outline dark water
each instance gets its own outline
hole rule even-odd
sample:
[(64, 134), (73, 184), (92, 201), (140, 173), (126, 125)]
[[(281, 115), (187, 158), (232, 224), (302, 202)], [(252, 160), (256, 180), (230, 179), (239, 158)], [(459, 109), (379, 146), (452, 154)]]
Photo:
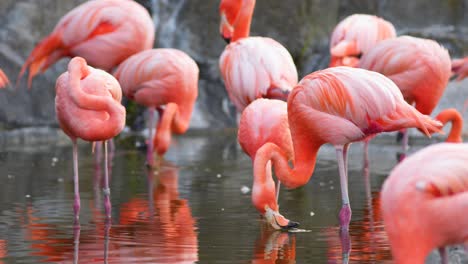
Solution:
[[(0, 264), (13, 263), (81, 263), (233, 263), (343, 263), (337, 215), (341, 205), (338, 172), (333, 148), (327, 145), (321, 149), (315, 172), (308, 185), (295, 190), (282, 189), (280, 195), (281, 212), (288, 218), (300, 222), (302, 228), (311, 232), (288, 233), (270, 230), (250, 203), (250, 195), (240, 191), (243, 186), (251, 187), (251, 160), (238, 148), (234, 131), (226, 131), (218, 134), (185, 136), (177, 138), (158, 170), (150, 171), (145, 166), (145, 153), (133, 147), (133, 140), (126, 147), (119, 143), (112, 159), (111, 177), (112, 224), (106, 224), (103, 206), (103, 195), (100, 189), (103, 173), (92, 154), (90, 145), (85, 143), (80, 146), (79, 160), (81, 204), (81, 230), (73, 228), (72, 146), (24, 146), (0, 153)], [(366, 188), (365, 175), (362, 169), (362, 144), (355, 144), (351, 147), (349, 167), (350, 195), (353, 214), (350, 229), (351, 252), (348, 263), (391, 263), (391, 255), (379, 210), (379, 188), (392, 167), (396, 164), (396, 154), (401, 148), (391, 140), (376, 139), (371, 143), (370, 152), (371, 165), (370, 174), (371, 187)], [(423, 144), (431, 143), (426, 139)]]

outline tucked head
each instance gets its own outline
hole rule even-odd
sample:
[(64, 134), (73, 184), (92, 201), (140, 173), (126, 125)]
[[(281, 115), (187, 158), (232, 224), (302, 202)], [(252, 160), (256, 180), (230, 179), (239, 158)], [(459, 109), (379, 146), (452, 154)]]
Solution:
[(243, 37), (247, 37), (249, 35), (251, 18), (255, 4), (255, 0), (222, 0), (219, 7), (220, 17), (220, 33), (223, 39), (228, 43), (229, 43)]

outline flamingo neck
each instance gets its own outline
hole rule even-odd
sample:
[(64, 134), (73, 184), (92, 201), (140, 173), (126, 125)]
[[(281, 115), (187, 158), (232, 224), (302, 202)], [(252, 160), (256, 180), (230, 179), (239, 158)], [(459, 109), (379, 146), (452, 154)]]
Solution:
[(236, 41), (236, 40), (244, 38), (249, 37), (250, 33), (250, 29), (252, 17), (254, 10), (255, 4), (255, 0), (244, 0), (234, 26), (234, 30), (233, 35), (231, 41)]
[(445, 142), (460, 143), (462, 142), (462, 136), (461, 138), (463, 126), (463, 119), (459, 112), (452, 108), (450, 109), (446, 109), (437, 115), (435, 119), (441, 122), (445, 125), (446, 123), (451, 122), (452, 126), (449, 134)]
[(160, 116), (160, 120), (157, 125), (157, 133), (155, 137), (153, 143), (156, 150), (159, 155), (163, 155), (169, 147), (171, 140), (171, 133), (173, 132), (179, 134), (184, 133), (188, 128), (189, 122), (186, 122), (184, 118), (182, 118), (179, 112), (179, 108), (177, 104), (173, 103), (168, 103), (165, 108), (162, 112)]
[(266, 181), (266, 172), (267, 164), (270, 160), (280, 182), (289, 188), (295, 188), (306, 184), (310, 178), (314, 170), (318, 150), (320, 146), (312, 147), (307, 150), (297, 151), (295, 149), (295, 158), (292, 169), (289, 165), (287, 156), (285, 152), (275, 144), (271, 143), (267, 143), (258, 150), (255, 157), (254, 166), (254, 175), (260, 175), (259, 181)]

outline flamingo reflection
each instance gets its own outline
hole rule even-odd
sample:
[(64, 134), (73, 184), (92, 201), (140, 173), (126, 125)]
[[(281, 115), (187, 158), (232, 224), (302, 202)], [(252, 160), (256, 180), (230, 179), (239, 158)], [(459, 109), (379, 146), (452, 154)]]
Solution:
[[(386, 234), (384, 230), (383, 221), (380, 211), (380, 197), (379, 192), (370, 192), (370, 188), (366, 188), (368, 205), (364, 208), (364, 217), (360, 220), (351, 222), (349, 232), (341, 232), (340, 227), (329, 227), (324, 229), (325, 236), (327, 237), (328, 249), (327, 256), (330, 264), (333, 263), (391, 263), (391, 253)], [(369, 177), (367, 174), (365, 177)]]
[(4, 263), (2, 259), (6, 257), (7, 255), (7, 245), (6, 240), (4, 240), (0, 239), (0, 264), (4, 264)]
[(276, 230), (272, 230), (269, 226), (262, 225), (260, 234), (258, 238), (255, 243), (254, 255), (252, 260), (252, 264), (260, 264), (289, 263), (296, 263), (296, 239), (295, 234), (287, 232), (280, 232)]
[(54, 223), (45, 223), (45, 219), (35, 216), (32, 206), (27, 207), (27, 220), (23, 221), (27, 232), (26, 239), (32, 242), (32, 255), (41, 257), (41, 261), (57, 263), (134, 263), (138, 262), (175, 264), (176, 263), (192, 263), (198, 261), (198, 241), (195, 223), (187, 200), (179, 198), (178, 188), (178, 168), (172, 164), (164, 163), (156, 174), (154, 170), (148, 170), (148, 179), (151, 192), (147, 197), (141, 196), (132, 198), (127, 202), (121, 205), (118, 221), (111, 224), (105, 221), (105, 215), (91, 203), (91, 212), (92, 218), (88, 224), (82, 224), (80, 228), (69, 229), (60, 224)]

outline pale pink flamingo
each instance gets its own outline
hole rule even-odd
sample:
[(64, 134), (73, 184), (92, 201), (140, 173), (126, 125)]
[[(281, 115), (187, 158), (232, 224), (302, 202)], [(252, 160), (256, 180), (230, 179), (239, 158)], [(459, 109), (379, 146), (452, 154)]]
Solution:
[[(289, 128), (286, 102), (273, 99), (265, 99), (261, 98), (254, 101), (246, 107), (242, 113), (240, 120), (238, 134), (238, 141), (245, 153), (249, 155), (254, 164), (257, 150), (267, 143), (270, 142), (281, 148), (286, 153), (288, 160), (293, 161), (293, 154), (291, 137)], [(255, 174), (253, 180), (252, 197), (252, 201), (257, 210), (266, 217), (267, 221), (277, 229), (285, 229), (297, 226), (298, 224), (285, 218), (279, 213), (278, 198), (280, 186), (280, 182), (275, 186), (271, 172), (271, 163), (268, 162), (265, 173)]]
[(249, 37), (251, 21), (255, 4), (255, 0), (222, 0), (219, 8), (221, 19), (220, 31), (223, 38), (230, 42), (221, 55), (219, 63), (221, 73), (230, 99), (239, 113), (249, 104), (254, 100), (258, 98), (269, 98), (286, 100), (290, 91), (297, 84), (298, 78), (297, 71), (292, 58), (288, 51), (279, 43), (271, 38), (259, 37)]
[(143, 50), (152, 48), (154, 40), (155, 30), (153, 22), (147, 10), (135, 1), (119, 0), (108, 0), (104, 1), (88, 1), (69, 11), (58, 23), (52, 33), (45, 37), (33, 50), (22, 67), (18, 78), (18, 82), (29, 68), (28, 87), (31, 87), (32, 78), (40, 72), (44, 72), (47, 68), (63, 57), (71, 57), (80, 56), (87, 60), (88, 64), (94, 67), (109, 71), (131, 55)]
[(0, 69), (0, 88), (4, 88), (5, 87), (9, 84), (9, 80), (5, 73)]
[[(180, 134), (185, 133), (188, 129), (193, 109), (198, 93), (198, 86), (199, 70), (197, 64), (188, 55), (181, 51), (173, 49), (153, 49), (138, 53), (130, 57), (119, 66), (114, 74), (121, 85), (125, 96), (134, 101), (149, 108), (150, 114), (150, 122), (148, 122), (150, 131), (150, 139), (148, 143), (147, 161), (149, 165), (153, 165), (153, 144), (157, 153), (162, 156), (168, 149), (170, 145), (172, 133)], [(160, 116), (154, 141), (152, 130), (154, 125), (153, 120), (154, 109), (158, 110)]]
[[(401, 91), (405, 100), (410, 104), (414, 104), (416, 109), (423, 114), (430, 115), (438, 103), (448, 83), (451, 73), (451, 63), (448, 51), (435, 41), (407, 36), (400, 36), (402, 37), (384, 40), (378, 43), (369, 51), (363, 54), (359, 63), (359, 67), (369, 70), (378, 72), (390, 78), (397, 86)], [(403, 138), (403, 147), (405, 151), (408, 145), (408, 134), (405, 128)]]
[(454, 75), (457, 75), (457, 81), (460, 81), (467, 77), (468, 77), (468, 55), (467, 57), (459, 59), (456, 59), (452, 60), (452, 71)]
[(447, 263), (447, 256), (444, 246), (459, 243), (463, 243), (467, 240), (468, 220), (465, 207), (468, 203), (468, 144), (439, 143), (425, 148), (408, 157), (394, 168), (385, 182), (382, 189), (381, 196), (382, 210), (385, 227), (392, 250), (395, 263), (400, 264), (423, 264), (428, 254), (435, 248), (439, 248), (444, 263)]
[(121, 132), (125, 124), (125, 109), (121, 104), (122, 91), (118, 82), (113, 76), (101, 70), (95, 69), (89, 66), (83, 58), (75, 57), (70, 62), (68, 66), (68, 71), (59, 76), (56, 83), (56, 90), (55, 105), (57, 118), (62, 129), (71, 139), (73, 143), (74, 177), (74, 186), (75, 198), (74, 209), (76, 222), (78, 222), (80, 207), (78, 168), (78, 158), (77, 137), (87, 141), (105, 141), (104, 145), (105, 153), (105, 179), (104, 188), (106, 216), (110, 219), (110, 192), (108, 179), (107, 156), (107, 140), (112, 138)]
[(356, 67), (359, 63), (360, 57), (367, 52), (380, 41), (390, 38), (396, 38), (396, 32), (394, 26), (389, 22), (377, 16), (364, 14), (354, 14), (343, 19), (335, 28), (332, 34), (330, 42), (330, 52), (331, 54), (330, 67), (339, 66), (345, 66)]
[[(286, 150), (273, 143), (268, 142), (258, 149), (255, 155), (254, 166), (254, 176), (264, 180), (270, 168), (269, 162), (274, 167), (276, 175), (281, 183), (290, 188), (298, 187), (307, 183), (314, 170), (318, 150), (324, 144), (329, 143), (335, 146), (339, 167), (343, 206), (340, 212), (340, 225), (347, 231), (351, 217), (351, 209), (349, 203), (347, 180), (347, 151), (350, 143), (362, 140), (377, 133), (393, 131), (409, 127), (417, 127), (424, 131), (428, 137), (433, 131), (438, 131), (442, 124), (421, 113), (404, 101), (400, 91), (393, 82), (381, 74), (361, 69), (346, 67), (334, 67), (310, 74), (303, 78), (291, 93), (288, 99), (288, 120), (292, 138), (294, 158), (292, 169), (288, 163), (289, 157)], [(274, 199), (275, 195), (269, 195), (269, 200)], [(274, 192), (274, 188), (269, 188), (270, 192)]]

